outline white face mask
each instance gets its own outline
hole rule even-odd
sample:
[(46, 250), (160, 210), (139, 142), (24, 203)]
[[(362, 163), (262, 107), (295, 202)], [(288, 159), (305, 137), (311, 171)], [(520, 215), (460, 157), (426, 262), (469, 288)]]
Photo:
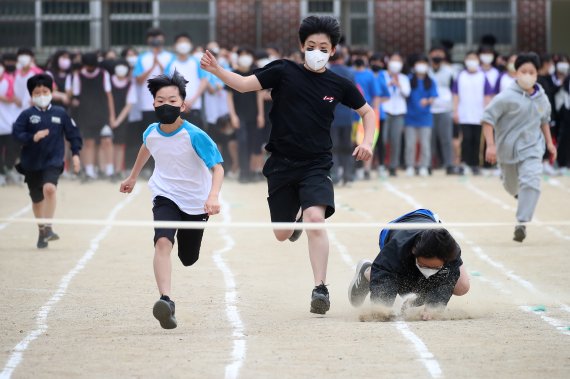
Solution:
[(32, 59), (30, 55), (21, 55), (19, 56), (18, 56), (17, 60), (20, 67), (25, 67), (31, 64)]
[(491, 54), (481, 54), (480, 57), (481, 62), (484, 64), (491, 64), (493, 61), (493, 57), (495, 57)]
[(441, 269), (437, 269), (427, 268), (419, 266), (417, 259), (416, 257), (416, 266), (425, 278), (428, 278), (438, 273)]
[(245, 68), (249, 68), (252, 65), (253, 61), (253, 57), (250, 55), (240, 55), (238, 58), (237, 62), (239, 67)]
[(467, 69), (468, 70), (472, 72), (477, 70), (479, 68), (479, 64), (478, 60), (474, 59), (469, 59), (465, 61), (465, 65)]
[(60, 69), (66, 71), (64, 70), (68, 70), (71, 66), (71, 60), (68, 58), (64, 57), (60, 57), (58, 60), (58, 64)]
[(402, 69), (403, 65), (403, 63), (399, 61), (389, 61), (388, 66), (389, 71), (393, 73), (400, 73)]
[(127, 76), (129, 69), (127, 66), (123, 65), (117, 65), (114, 70), (116, 76), (123, 78), (123, 77)]
[(33, 104), (38, 107), (41, 108), (45, 108), (50, 104), (52, 99), (52, 95), (50, 94), (48, 95), (44, 95), (34, 96), (32, 99)]
[(416, 73), (420, 74), (424, 74), (427, 73), (429, 68), (427, 64), (423, 63), (417, 63), (414, 68)]
[(319, 50), (315, 49), (309, 51), (305, 51), (305, 61), (307, 65), (311, 70), (315, 71), (319, 71), (325, 67), (330, 57), (330, 55)]
[(570, 65), (568, 62), (558, 62), (556, 65), (556, 71), (564, 75), (567, 75), (569, 71)]
[(534, 87), (535, 84), (537, 80), (536, 76), (528, 74), (522, 74), (517, 76), (517, 84), (518, 82), (519, 86), (525, 90), (529, 90)]
[(136, 56), (128, 56), (126, 59), (130, 66), (133, 67), (135, 66), (138, 60), (138, 57)]
[(257, 61), (257, 67), (262, 68), (266, 66), (267, 64), (271, 62), (268, 58), (263, 58)]
[(175, 45), (175, 49), (177, 53), (182, 54), (188, 54), (192, 49), (192, 44), (188, 42), (180, 42)]
[(556, 69), (555, 65), (554, 64), (550, 65), (550, 66), (548, 70), (549, 75), (553, 75), (555, 73)]

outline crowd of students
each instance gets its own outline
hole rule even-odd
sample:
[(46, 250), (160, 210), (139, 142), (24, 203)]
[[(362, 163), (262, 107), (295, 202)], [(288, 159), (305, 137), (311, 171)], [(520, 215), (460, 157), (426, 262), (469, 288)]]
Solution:
[[(45, 65), (38, 65), (31, 49), (21, 48), (15, 53), (3, 54), (0, 66), (0, 185), (23, 180), (14, 169), (19, 147), (11, 137), (12, 125), (17, 116), (32, 104), (25, 83), (32, 76), (45, 70), (54, 79), (53, 104), (63, 106), (78, 125), (84, 141), (81, 177), (85, 182), (103, 177), (119, 181), (134, 163), (143, 131), (155, 118), (152, 100), (146, 88), (146, 80), (162, 73), (171, 74), (176, 70), (188, 80), (183, 118), (207, 132), (217, 143), (224, 157), (227, 177), (244, 183), (263, 180), (262, 171), (270, 128), (271, 92), (267, 90), (243, 94), (226, 86), (216, 77), (201, 69), (199, 60), (206, 48), (219, 59), (221, 65), (245, 76), (273, 61), (283, 57), (299, 63), (303, 62), (303, 55), (297, 50), (284, 57), (276, 46), (256, 51), (246, 47), (221, 48), (215, 41), (203, 46), (194, 46), (190, 35), (183, 33), (174, 37), (172, 53), (167, 49), (165, 36), (158, 28), (147, 31), (147, 50), (142, 53), (131, 47), (123, 48), (118, 55), (115, 50), (80, 53), (61, 50), (50, 56)], [(436, 168), (444, 168), (448, 174), (480, 174), (483, 168), (493, 169), (484, 163), (481, 122), (483, 111), (492, 98), (515, 80), (514, 62), (518, 54), (504, 56), (496, 53), (491, 46), (483, 46), (466, 54), (462, 64), (452, 63), (449, 51), (442, 47), (432, 48), (428, 55), (418, 54), (407, 56), (398, 53), (384, 54), (340, 46), (326, 67), (354, 82), (377, 113), (379, 118), (373, 162), (355, 163), (351, 155), (359, 137), (360, 120), (356, 113), (341, 104), (337, 106), (331, 132), (335, 165), (331, 174), (335, 183), (369, 178), (375, 170), (379, 176), (397, 176), (400, 169), (408, 176), (427, 176)], [(544, 172), (551, 175), (567, 172), (570, 165), (570, 94), (569, 61), (567, 56), (546, 54), (541, 57), (539, 80), (551, 103), (552, 111), (551, 129), (558, 148), (558, 160), (552, 163), (545, 155)], [(150, 175), (149, 167), (141, 175)]]

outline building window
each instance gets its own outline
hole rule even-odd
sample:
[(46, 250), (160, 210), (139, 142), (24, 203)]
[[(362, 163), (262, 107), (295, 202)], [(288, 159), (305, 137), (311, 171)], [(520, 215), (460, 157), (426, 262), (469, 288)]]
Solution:
[(108, 7), (110, 25), (108, 26), (110, 30), (110, 40), (109, 42), (111, 46), (142, 45), (146, 44), (145, 38), (146, 32), (153, 25), (152, 0), (143, 0), (141, 1), (113, 1), (109, 2)]
[(374, 24), (374, 0), (301, 0), (301, 18), (311, 15), (325, 16), (331, 16), (337, 18), (341, 24), (341, 31), (345, 38), (347, 45), (368, 48), (372, 48), (374, 44), (373, 38)]
[(213, 22), (215, 3), (214, 1), (201, 1), (195, 0), (191, 1), (169, 0), (161, 0), (159, 3), (159, 23), (160, 27), (165, 33), (168, 38), (173, 39), (177, 34), (184, 33), (188, 33), (192, 38), (195, 45), (204, 45), (213, 38), (212, 31), (214, 26)]
[(46, 47), (81, 47), (90, 45), (90, 5), (88, 0), (81, 0), (79, 1), (42, 1), (39, 17), (41, 24), (41, 31), (39, 45)]
[(474, 49), (480, 45), (482, 37), (488, 35), (493, 35), (497, 42), (496, 49), (502, 52), (508, 52), (516, 43), (516, 0), (426, 0), (426, 44), (428, 48), (435, 46), (446, 40), (454, 43), (454, 53), (460, 57), (468, 50)]
[(33, 2), (15, 1), (6, 1), (2, 3), (2, 12), (0, 15), (0, 48), (32, 47), (36, 45), (35, 40), (35, 6)]

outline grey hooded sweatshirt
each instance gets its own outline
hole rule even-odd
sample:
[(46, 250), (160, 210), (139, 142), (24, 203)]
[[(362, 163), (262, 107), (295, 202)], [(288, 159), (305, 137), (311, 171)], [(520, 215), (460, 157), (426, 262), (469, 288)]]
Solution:
[(490, 124), (494, 127), (498, 162), (504, 164), (515, 164), (531, 157), (540, 158), (545, 154), (545, 141), (541, 128), (542, 124), (550, 122), (551, 107), (548, 99), (543, 89), (539, 84), (535, 84), (536, 92), (531, 96), (518, 85), (516, 81), (496, 96), (486, 108), (481, 121)]

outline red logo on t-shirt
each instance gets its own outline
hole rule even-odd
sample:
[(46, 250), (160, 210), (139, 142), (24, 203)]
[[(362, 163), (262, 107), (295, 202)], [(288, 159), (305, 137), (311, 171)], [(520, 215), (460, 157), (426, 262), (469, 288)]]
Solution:
[(334, 101), (334, 97), (330, 96), (324, 96), (323, 99), (325, 101), (327, 101), (331, 103)]

